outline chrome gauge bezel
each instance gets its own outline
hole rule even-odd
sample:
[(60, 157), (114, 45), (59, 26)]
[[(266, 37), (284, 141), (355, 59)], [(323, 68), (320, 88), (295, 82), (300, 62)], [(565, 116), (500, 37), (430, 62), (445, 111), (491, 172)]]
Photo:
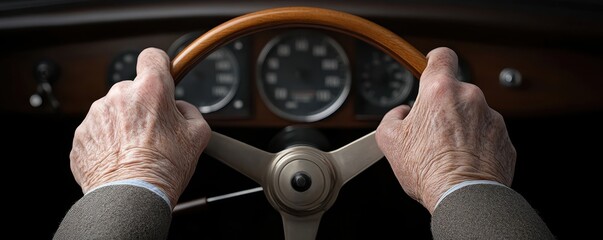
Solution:
[[(341, 44), (325, 33), (316, 30), (300, 29), (296, 29), (282, 33), (270, 39), (260, 52), (256, 67), (256, 83), (258, 88), (259, 94), (266, 105), (273, 113), (284, 119), (301, 122), (314, 122), (322, 120), (333, 114), (343, 105), (349, 94), (351, 87), (351, 68), (349, 58)], [(270, 52), (274, 49), (277, 44), (286, 39), (300, 35), (318, 37), (323, 38), (335, 51), (337, 55), (341, 60), (341, 64), (346, 68), (342, 79), (343, 85), (340, 93), (334, 100), (329, 102), (319, 110), (315, 112), (310, 112), (303, 114), (294, 114), (287, 111), (274, 104), (271, 99), (267, 96), (267, 91), (264, 85), (264, 76), (263, 67)]]

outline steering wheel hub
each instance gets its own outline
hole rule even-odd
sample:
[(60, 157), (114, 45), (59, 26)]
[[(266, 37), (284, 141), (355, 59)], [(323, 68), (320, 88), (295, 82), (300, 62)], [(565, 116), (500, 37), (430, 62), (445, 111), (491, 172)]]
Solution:
[(282, 209), (293, 215), (304, 215), (322, 210), (327, 206), (331, 198), (330, 194), (335, 181), (335, 172), (332, 167), (327, 158), (314, 148), (303, 146), (297, 146), (289, 149), (281, 153), (279, 157), (274, 162), (274, 167), (267, 178), (272, 178), (271, 184), (267, 187), (267, 195), (270, 201), (274, 203), (278, 209)]

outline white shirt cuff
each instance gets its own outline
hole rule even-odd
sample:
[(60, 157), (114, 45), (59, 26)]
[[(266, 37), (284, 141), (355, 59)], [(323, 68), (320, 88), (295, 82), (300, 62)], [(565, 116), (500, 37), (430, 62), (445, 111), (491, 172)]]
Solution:
[(436, 209), (440, 202), (447, 196), (453, 192), (464, 187), (472, 185), (481, 184), (486, 184), (497, 185), (505, 187), (508, 187), (498, 182), (489, 180), (471, 180), (469, 181), (465, 181), (457, 184), (453, 186), (443, 194), (442, 195), (439, 199), (434, 208), (435, 209)]
[(93, 189), (92, 189), (85, 194), (87, 194), (94, 191), (99, 188), (114, 185), (130, 185), (145, 188), (153, 192), (162, 198), (168, 205), (171, 208), (170, 200), (169, 199), (165, 193), (160, 189), (154, 185), (145, 181), (137, 179), (128, 179), (124, 180), (121, 180), (107, 183), (99, 186)]

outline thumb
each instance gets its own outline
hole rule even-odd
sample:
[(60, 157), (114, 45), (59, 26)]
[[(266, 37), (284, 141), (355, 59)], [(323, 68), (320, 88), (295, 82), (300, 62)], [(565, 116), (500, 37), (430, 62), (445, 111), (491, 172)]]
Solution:
[(191, 104), (185, 101), (180, 100), (176, 100), (176, 105), (181, 114), (188, 120), (201, 119), (203, 118), (202, 115), (198, 109), (198, 108)]
[(385, 114), (376, 130), (376, 139), (378, 145), (385, 154), (391, 152), (391, 148), (396, 144), (394, 144), (395, 139), (398, 139), (399, 129), (401, 126), (401, 121), (409, 114), (410, 110), (410, 106), (406, 105), (401, 105), (391, 110)]
[(388, 112), (386, 113), (382, 119), (382, 124), (389, 124), (389, 123), (397, 121), (402, 120), (409, 114), (411, 108), (407, 105), (402, 105), (392, 109)]

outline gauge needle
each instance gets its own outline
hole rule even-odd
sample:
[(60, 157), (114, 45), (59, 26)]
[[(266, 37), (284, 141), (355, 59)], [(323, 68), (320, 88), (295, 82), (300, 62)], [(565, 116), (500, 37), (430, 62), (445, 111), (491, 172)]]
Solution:
[(261, 191), (264, 189), (261, 187), (257, 187), (255, 188), (249, 189), (235, 192), (227, 194), (211, 197), (204, 197), (194, 200), (178, 204), (174, 208), (173, 213), (176, 214), (182, 213), (197, 209), (206, 208), (209, 203), (225, 199), (244, 195)]

